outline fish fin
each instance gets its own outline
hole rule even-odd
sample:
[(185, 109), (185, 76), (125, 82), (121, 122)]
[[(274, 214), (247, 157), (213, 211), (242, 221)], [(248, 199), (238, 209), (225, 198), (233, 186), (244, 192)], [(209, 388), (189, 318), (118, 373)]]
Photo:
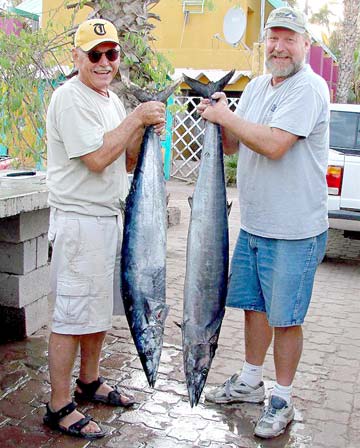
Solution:
[(121, 79), (126, 88), (131, 94), (135, 96), (136, 99), (141, 102), (151, 101), (153, 99), (153, 95), (149, 92), (141, 88), (130, 80), (129, 78), (123, 75), (122, 75)]
[(224, 77), (219, 80), (215, 82), (210, 82), (205, 84), (195, 79), (189, 77), (184, 74), (183, 75), (184, 80), (189, 86), (194, 91), (199, 95), (205, 98), (210, 98), (216, 92), (224, 91), (223, 90), (233, 76), (235, 71), (236, 70), (232, 70), (227, 73)]
[(159, 101), (165, 103), (174, 91), (181, 83), (183, 80), (181, 78), (164, 89), (160, 91), (150, 91), (141, 88), (137, 85), (135, 83), (131, 82), (129, 78), (122, 76), (122, 80), (124, 84), (127, 89), (132, 95), (136, 97), (136, 99), (142, 103), (149, 101)]
[(233, 202), (231, 201), (232, 202), (227, 202), (227, 213), (229, 217), (231, 210)]
[(144, 316), (148, 324), (155, 322), (159, 323), (163, 325), (168, 315), (169, 311), (169, 306), (163, 302), (161, 302), (154, 300), (148, 299), (144, 301)]
[(214, 83), (213, 82), (214, 88), (213, 86), (214, 91), (218, 92), (222, 91), (231, 79), (233, 76), (235, 72), (235, 70), (234, 69), (229, 72), (222, 78)]
[(180, 79), (170, 85), (161, 91), (155, 94), (155, 100), (165, 103), (166, 103), (167, 100), (171, 95), (183, 81), (183, 80), (181, 77)]
[(189, 86), (189, 87), (202, 97), (207, 98), (210, 96), (210, 84), (212, 83), (205, 84), (195, 79), (191, 78), (184, 74), (183, 75), (184, 80)]
[(191, 195), (189, 198), (188, 196), (188, 202), (191, 210), (192, 208), (193, 198)]

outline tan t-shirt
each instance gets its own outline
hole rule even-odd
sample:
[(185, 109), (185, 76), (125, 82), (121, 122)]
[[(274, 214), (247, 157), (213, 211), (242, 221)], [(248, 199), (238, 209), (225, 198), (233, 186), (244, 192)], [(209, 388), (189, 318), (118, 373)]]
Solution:
[(48, 109), (47, 120), (48, 159), (47, 168), (47, 182), (49, 190), (49, 205), (65, 211), (70, 211), (93, 216), (112, 216), (120, 213), (120, 201), (125, 199), (129, 187), (126, 169), (125, 152), (101, 173), (91, 172), (81, 160), (80, 156), (93, 152), (102, 146), (104, 134), (118, 126), (126, 115), (124, 107), (119, 99), (113, 92), (109, 92), (110, 97), (104, 97), (85, 85), (75, 77), (68, 81), (54, 92)]

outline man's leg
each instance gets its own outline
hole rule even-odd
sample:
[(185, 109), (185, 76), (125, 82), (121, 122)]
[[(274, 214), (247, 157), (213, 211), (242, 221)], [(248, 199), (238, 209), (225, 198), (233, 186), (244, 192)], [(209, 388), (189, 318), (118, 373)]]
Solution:
[(289, 386), (292, 384), (301, 356), (303, 344), (303, 340), (302, 327), (300, 326), (284, 327), (279, 327), (275, 328), (274, 347), (274, 358), (277, 383), (283, 386)]
[(262, 312), (250, 311), (245, 311), (245, 358), (248, 363), (258, 366), (262, 366), (264, 362), (267, 351), (271, 343), (273, 334), (273, 330), (268, 324), (266, 314)]
[[(79, 344), (79, 336), (66, 335), (55, 333), (51, 333), (49, 341), (49, 367), (51, 387), (51, 392), (50, 409), (54, 412), (59, 410), (72, 401), (71, 390), (71, 376)], [(79, 411), (75, 410), (61, 420), (61, 425), (67, 428), (72, 424), (84, 417)], [(82, 432), (91, 433), (101, 430), (95, 422), (91, 421), (82, 429)]]
[(274, 358), (277, 381), (270, 397), (268, 406), (264, 410), (257, 423), (255, 429), (255, 434), (261, 437), (268, 438), (275, 437), (284, 432), (288, 424), (293, 420), (295, 412), (291, 398), (292, 384), (301, 355), (303, 339), (301, 325), (289, 327), (275, 327), (274, 348)]
[[(81, 336), (80, 340), (81, 354), (81, 360), (79, 378), (83, 383), (87, 384), (97, 380), (99, 376), (99, 369), (102, 346), (107, 332), (99, 332), (92, 334)], [(110, 386), (105, 383), (102, 383), (96, 393), (102, 395), (106, 395), (113, 390)], [(77, 385), (77, 389), (80, 393), (82, 391)]]
[[(84, 383), (87, 384), (91, 383), (99, 378), (99, 370), (102, 346), (106, 335), (106, 331), (81, 336), (80, 338), (81, 358), (79, 380)], [(98, 395), (108, 396), (109, 392), (113, 391), (113, 388), (104, 382), (99, 387), (96, 391), (97, 396)], [(133, 398), (122, 393), (120, 401), (125, 405), (130, 402), (133, 402)], [(78, 385), (76, 391), (82, 393), (81, 389)]]
[(209, 391), (205, 396), (206, 400), (217, 403), (228, 403), (245, 402), (258, 403), (263, 401), (265, 396), (265, 391), (262, 379), (262, 367), (266, 354), (268, 348), (272, 340), (273, 330), (268, 324), (266, 314), (262, 312), (252, 311), (245, 311), (245, 361), (241, 373), (232, 375), (225, 383)]
[(89, 383), (98, 379), (99, 375), (99, 367), (102, 347), (106, 335), (106, 331), (80, 336), (81, 359), (80, 370), (79, 378), (85, 383)]
[(271, 394), (268, 406), (264, 410), (255, 427), (255, 435), (266, 438), (275, 437), (284, 432), (288, 424), (293, 420), (295, 413), (294, 406), (291, 398), (293, 381), (302, 352), (303, 339), (301, 326), (305, 318), (310, 301), (316, 269), (323, 257), (326, 246), (326, 232), (318, 236), (297, 240), (285, 240), (259, 239), (260, 248), (259, 252), (263, 268), (261, 279), (262, 288), (267, 305), (269, 323), (275, 329), (274, 348), (274, 358), (277, 381)]
[(50, 404), (53, 410), (58, 410), (67, 404), (72, 400), (70, 388), (71, 386), (71, 376), (79, 343), (79, 336), (67, 335), (51, 333), (49, 341), (49, 364), (50, 380), (52, 388), (51, 393), (51, 399)]

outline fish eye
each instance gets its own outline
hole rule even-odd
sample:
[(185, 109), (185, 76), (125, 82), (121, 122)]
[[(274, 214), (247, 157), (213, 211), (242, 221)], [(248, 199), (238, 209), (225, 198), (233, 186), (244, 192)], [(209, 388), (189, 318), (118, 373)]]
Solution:
[(201, 375), (204, 377), (206, 377), (208, 373), (209, 370), (207, 368), (203, 368), (201, 372)]

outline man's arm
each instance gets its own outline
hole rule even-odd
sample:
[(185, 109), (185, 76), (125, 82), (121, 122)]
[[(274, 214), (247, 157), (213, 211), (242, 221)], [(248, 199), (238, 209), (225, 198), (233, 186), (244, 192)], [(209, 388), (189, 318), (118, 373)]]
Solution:
[(222, 93), (214, 93), (213, 98), (219, 100), (213, 104), (208, 103), (207, 107), (201, 112), (202, 117), (214, 123), (218, 123), (224, 130), (222, 131), (224, 142), (224, 149), (226, 154), (230, 154), (236, 152), (234, 149), (235, 141), (240, 141), (255, 152), (274, 160), (281, 158), (295, 143), (299, 137), (286, 131), (276, 128), (272, 128), (266, 125), (258, 124), (250, 122), (242, 118), (230, 110), (224, 100), (225, 95)]
[(239, 139), (232, 133), (226, 128), (223, 126), (221, 126), (221, 130), (223, 143), (223, 148), (225, 155), (229, 155), (233, 154), (237, 152), (239, 148)]
[(145, 128), (146, 126), (155, 125), (157, 130), (163, 127), (165, 123), (165, 107), (163, 103), (153, 101), (141, 104), (132, 112), (113, 130), (105, 133), (102, 146), (98, 149), (81, 157), (81, 159), (91, 171), (99, 173), (116, 160), (122, 153), (126, 151), (126, 168), (130, 172), (135, 166)]

